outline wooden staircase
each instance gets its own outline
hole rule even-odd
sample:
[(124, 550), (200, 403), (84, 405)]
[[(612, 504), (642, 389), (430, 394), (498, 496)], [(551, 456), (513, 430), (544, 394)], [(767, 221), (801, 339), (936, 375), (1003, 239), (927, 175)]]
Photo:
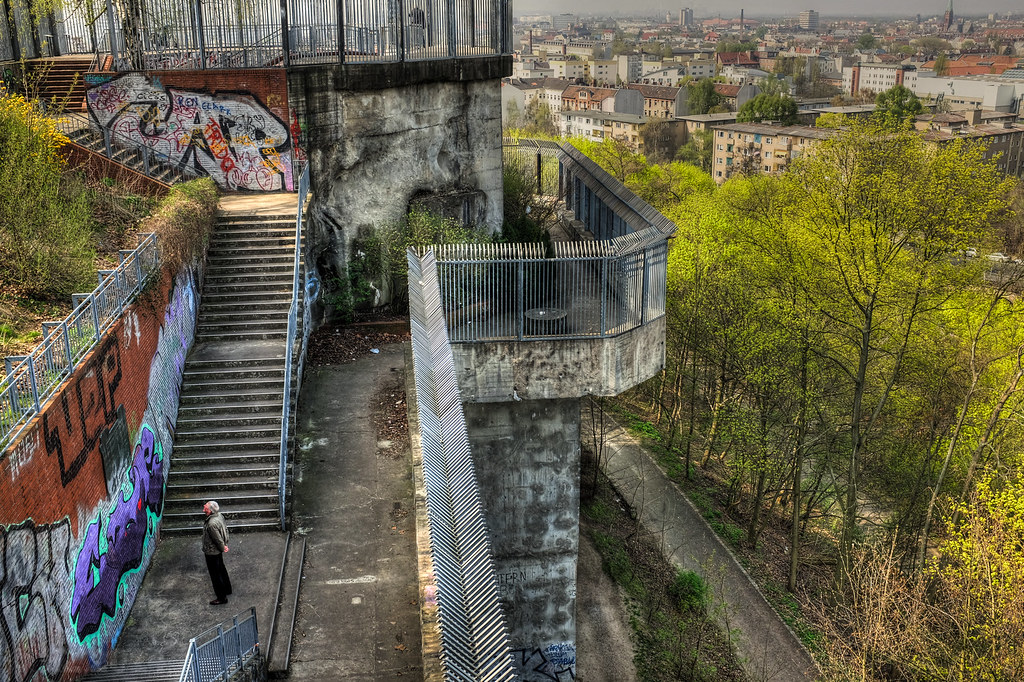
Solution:
[(84, 75), (93, 67), (93, 56), (69, 56), (33, 60), (27, 64), (29, 75), (27, 79), (37, 98), (44, 101), (51, 111), (67, 110), (85, 112), (86, 108), (85, 92), (87, 86)]

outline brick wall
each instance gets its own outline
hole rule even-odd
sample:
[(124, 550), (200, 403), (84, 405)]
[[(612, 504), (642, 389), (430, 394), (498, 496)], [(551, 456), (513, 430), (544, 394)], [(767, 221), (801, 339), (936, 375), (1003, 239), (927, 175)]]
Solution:
[(173, 278), (168, 274), (127, 310), (14, 444), (0, 455), (0, 642), (0, 680), (70, 680), (104, 663), (125, 622), (153, 553), (160, 521), (185, 356), (194, 339), (196, 312), (196, 275), (186, 270)]

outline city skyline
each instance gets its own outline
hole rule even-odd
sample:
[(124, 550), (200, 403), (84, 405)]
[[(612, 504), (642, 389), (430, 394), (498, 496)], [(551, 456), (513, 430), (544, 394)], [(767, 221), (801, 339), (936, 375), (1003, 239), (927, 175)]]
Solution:
[[(545, 2), (538, 0), (524, 0), (515, 4), (514, 11), (517, 15), (563, 13), (597, 14), (602, 13), (621, 16), (659, 14), (669, 12), (677, 13), (680, 8), (688, 6), (694, 9), (695, 16), (701, 17), (738, 15), (743, 8), (747, 17), (770, 17), (796, 16), (801, 10), (814, 9), (824, 16), (838, 17), (895, 16), (912, 16), (919, 13), (923, 16), (942, 16), (949, 4), (945, 0), (911, 0), (901, 3), (896, 10), (890, 0), (863, 0), (857, 4), (857, 11), (851, 11), (850, 3), (837, 0), (779, 0), (770, 4), (737, 0), (728, 0), (719, 3), (683, 2), (675, 6), (667, 6), (662, 2), (639, 3), (628, 12), (624, 12), (620, 1), (613, 0), (556, 0)], [(984, 16), (993, 12), (1003, 14), (1010, 12), (1021, 13), (1022, 7), (1014, 0), (988, 0), (980, 3), (954, 0), (954, 12), (959, 16)]]

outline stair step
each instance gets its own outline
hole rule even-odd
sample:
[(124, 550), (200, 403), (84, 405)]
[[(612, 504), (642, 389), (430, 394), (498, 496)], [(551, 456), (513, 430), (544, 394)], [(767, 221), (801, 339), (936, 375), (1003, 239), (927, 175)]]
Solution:
[(273, 360), (273, 364), (264, 364), (252, 367), (223, 367), (218, 363), (200, 366), (190, 364), (186, 366), (183, 376), (183, 380), (189, 382), (195, 381), (200, 382), (214, 380), (229, 380), (233, 382), (240, 380), (282, 378), (284, 371), (284, 358)]
[(226, 332), (207, 334), (197, 334), (196, 343), (226, 342), (249, 341), (271, 341), (276, 340), (283, 341), (287, 339), (287, 331), (283, 331), (279, 333), (272, 332), (238, 333), (230, 333)]
[(185, 660), (175, 660), (173, 661), (150, 661), (135, 663), (115, 665), (107, 665), (99, 670), (88, 673), (80, 679), (85, 682), (178, 682), (185, 664)]
[(275, 462), (269, 465), (256, 463), (234, 463), (228, 462), (222, 463), (212, 462), (205, 466), (198, 466), (191, 468), (187, 471), (177, 471), (172, 467), (168, 477), (168, 482), (198, 478), (210, 480), (227, 477), (259, 477), (264, 476), (277, 478), (279, 470), (279, 464)]
[[(253, 520), (237, 521), (227, 524), (232, 533), (247, 532), (256, 532), (281, 529), (279, 520)], [(162, 534), (171, 535), (192, 535), (201, 533), (202, 529), (202, 524), (191, 524), (178, 526), (174, 525), (164, 526), (160, 529)]]
[[(276, 505), (277, 501), (276, 491), (260, 490), (255, 491), (237, 490), (218, 495), (217, 501), (226, 511), (235, 509), (244, 505), (263, 506), (271, 502)], [(199, 510), (209, 498), (205, 495), (196, 493), (180, 493), (172, 497), (168, 496), (165, 502), (165, 511), (170, 506), (185, 507), (189, 505), (198, 505)]]
[(275, 495), (278, 485), (277, 477), (272, 478), (263, 475), (246, 477), (241, 476), (223, 480), (187, 480), (177, 481), (169, 480), (167, 486), (167, 500), (179, 495), (198, 496), (203, 496), (212, 494), (220, 496), (235, 494), (248, 494), (258, 490), (273, 490)]
[(214, 294), (261, 293), (274, 294), (287, 294), (290, 298), (292, 291), (291, 280), (280, 282), (265, 282), (247, 283), (243, 282), (206, 284), (203, 290), (203, 295)]
[(232, 405), (241, 406), (248, 402), (264, 403), (281, 405), (283, 397), (283, 388), (276, 392), (259, 392), (245, 393), (227, 389), (220, 391), (205, 393), (199, 393), (187, 396), (181, 396), (181, 409), (207, 406), (211, 407), (219, 405)]
[(198, 371), (202, 371), (205, 369), (216, 369), (231, 368), (250, 369), (264, 367), (280, 367), (283, 363), (283, 358), (279, 357), (264, 357), (262, 358), (247, 358), (235, 360), (218, 359), (214, 360), (189, 359), (186, 365), (185, 372)]
[(231, 443), (234, 439), (243, 437), (248, 440), (255, 439), (261, 440), (265, 439), (280, 438), (280, 429), (253, 429), (242, 432), (238, 429), (230, 427), (222, 428), (208, 428), (200, 430), (193, 430), (185, 431), (180, 428), (176, 430), (176, 443), (182, 444), (193, 443), (199, 441), (218, 442), (226, 444)]
[(268, 416), (275, 415), (280, 420), (282, 412), (282, 401), (250, 401), (248, 402), (189, 405), (180, 407), (178, 414), (178, 422), (191, 421), (207, 418), (224, 418), (230, 416), (250, 415), (257, 416)]
[(222, 377), (210, 376), (201, 378), (197, 376), (183, 386), (182, 395), (200, 395), (207, 390), (214, 392), (227, 390), (233, 388), (237, 391), (242, 388), (247, 389), (243, 392), (280, 390), (283, 386), (283, 371), (279, 370), (277, 376), (268, 376), (232, 377), (228, 376)]
[(261, 311), (246, 311), (236, 308), (236, 311), (216, 311), (198, 315), (198, 321), (200, 325), (209, 324), (250, 322), (257, 323), (263, 322), (267, 323), (274, 322), (287, 325), (289, 306), (280, 306), (276, 309)]

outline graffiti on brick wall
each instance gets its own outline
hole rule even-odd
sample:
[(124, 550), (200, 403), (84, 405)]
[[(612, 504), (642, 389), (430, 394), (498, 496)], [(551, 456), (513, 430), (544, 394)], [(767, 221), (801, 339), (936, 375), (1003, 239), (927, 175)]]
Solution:
[(61, 485), (66, 488), (78, 475), (91, 453), (95, 452), (102, 434), (116, 423), (118, 416), (119, 401), (117, 393), (122, 381), (120, 346), (117, 336), (111, 335), (99, 346), (97, 358), (83, 371), (77, 372), (70, 385), (61, 392), (55, 409), (48, 409), (42, 416), (42, 426), (46, 451), (49, 456), (56, 456), (60, 470)]
[(70, 585), (67, 579), (71, 563), (70, 523), (66, 519), (60, 523), (35, 526), (31, 520), (5, 529), (0, 526), (0, 679), (22, 682), (60, 678), (68, 665), (70, 656), (66, 631)]
[(87, 89), (88, 110), (96, 123), (120, 135), (142, 143), (180, 167), (192, 167), (212, 177), (222, 188), (267, 191), (293, 188), (292, 165), (292, 145), (289, 126), (249, 93), (211, 94), (159, 85), (136, 72)]
[[(82, 367), (64, 392), (68, 400), (52, 405), (50, 429), (38, 429), (43, 436), (23, 441), (26, 448), (34, 442), (37, 452), (19, 455), (20, 472), (25, 473), (49, 459), (47, 452), (66, 458), (62, 472), (79, 457), (81, 439), (93, 442), (87, 458), (102, 457), (105, 481), (92, 479), (88, 499), (100, 499), (80, 512), (78, 531), (67, 516), (55, 523), (37, 524), (30, 519), (5, 527), (0, 524), (0, 680), (22, 682), (67, 679), (103, 665), (121, 633), (153, 554), (166, 486), (167, 468), (185, 356), (195, 334), (196, 290), (194, 274), (186, 270), (177, 276), (167, 298), (155, 351), (145, 335), (155, 333), (154, 325), (129, 311), (117, 333), (112, 333), (94, 362)], [(130, 360), (141, 352), (150, 358), (148, 382), (125, 375), (115, 380), (124, 359), (125, 370), (140, 363)], [(141, 389), (147, 393), (142, 414), (126, 414), (130, 393)]]
[(563, 642), (549, 645), (543, 649), (521, 649), (513, 650), (514, 665), (519, 679), (525, 682), (545, 682), (552, 681), (565, 682), (576, 679), (576, 648), (574, 642)]
[(125, 496), (117, 495), (109, 509), (103, 511), (89, 524), (75, 563), (71, 612), (77, 635), (83, 641), (98, 632), (103, 621), (114, 617), (122, 601), (123, 582), (142, 568), (147, 548), (154, 540), (163, 504), (165, 471), (162, 447), (155, 440), (155, 434), (149, 426), (143, 426), (125, 487), (121, 491), (131, 491)]

